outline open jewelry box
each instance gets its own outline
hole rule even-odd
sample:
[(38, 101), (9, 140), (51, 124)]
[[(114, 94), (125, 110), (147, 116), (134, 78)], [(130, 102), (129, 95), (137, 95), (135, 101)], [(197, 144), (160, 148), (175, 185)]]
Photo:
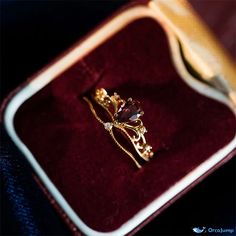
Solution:
[[(236, 86), (234, 66), (222, 49), (196, 16), (186, 1), (157, 0), (155, 1), (138, 1), (127, 5), (61, 56), (17, 89), (9, 98), (4, 110), (4, 125), (9, 135), (17, 146), (21, 150), (32, 167), (39, 183), (75, 233), (81, 232), (87, 235), (120, 235), (131, 234), (135, 232), (202, 179), (232, 157), (235, 153), (236, 143), (236, 105), (235, 92)], [(102, 87), (111, 92), (117, 92), (124, 98), (132, 97), (140, 101), (145, 112), (143, 120), (148, 130), (147, 138), (153, 147), (154, 157), (140, 169), (116, 146), (102, 126), (96, 121), (82, 98), (84, 94)]]

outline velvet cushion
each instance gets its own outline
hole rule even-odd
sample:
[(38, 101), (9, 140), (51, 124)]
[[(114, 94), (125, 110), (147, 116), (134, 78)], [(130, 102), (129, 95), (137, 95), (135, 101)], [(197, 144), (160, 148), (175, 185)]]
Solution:
[[(99, 231), (110, 231), (116, 229), (200, 164), (232, 140), (236, 131), (235, 115), (223, 104), (201, 95), (185, 84), (176, 71), (172, 63), (166, 36), (160, 26), (153, 20), (146, 18), (134, 22), (121, 31), (61, 75), (24, 103), (16, 114), (15, 121), (16, 129), (19, 136), (28, 147), (47, 174), (80, 218), (90, 227)], [(102, 125), (95, 118), (82, 98), (84, 94), (102, 86), (111, 93), (116, 91), (124, 98), (131, 97), (140, 101), (145, 113), (142, 119), (148, 131), (146, 138), (153, 147), (155, 154), (152, 160), (144, 165), (142, 169), (137, 169), (129, 157), (118, 148)]]

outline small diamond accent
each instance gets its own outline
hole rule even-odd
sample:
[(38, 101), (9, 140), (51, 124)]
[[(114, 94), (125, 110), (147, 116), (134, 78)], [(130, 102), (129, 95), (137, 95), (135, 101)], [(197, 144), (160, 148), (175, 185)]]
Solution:
[(141, 133), (143, 134), (147, 132), (147, 130), (143, 125), (140, 129)]
[(113, 125), (112, 123), (108, 122), (106, 123), (104, 123), (104, 128), (109, 131), (112, 129)]
[(146, 145), (145, 148), (145, 150), (149, 152), (150, 150), (151, 152), (152, 147), (150, 145)]

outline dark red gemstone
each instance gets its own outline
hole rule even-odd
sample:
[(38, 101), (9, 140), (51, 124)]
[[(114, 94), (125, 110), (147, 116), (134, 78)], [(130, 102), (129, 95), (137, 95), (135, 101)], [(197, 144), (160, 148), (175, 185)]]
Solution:
[(117, 115), (116, 117), (118, 122), (128, 122), (137, 120), (142, 114), (143, 112), (140, 106), (139, 107), (139, 102), (134, 100), (128, 100), (123, 107), (122, 107), (118, 110)]

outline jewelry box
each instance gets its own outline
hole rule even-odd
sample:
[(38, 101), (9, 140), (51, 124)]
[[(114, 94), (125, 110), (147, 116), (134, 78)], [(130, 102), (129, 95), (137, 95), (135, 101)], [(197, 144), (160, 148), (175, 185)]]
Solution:
[[(136, 1), (126, 5), (58, 58), (32, 77), (10, 95), (5, 103), (3, 118), (6, 131), (32, 167), (37, 182), (55, 207), (68, 224), (74, 234), (97, 235), (120, 235), (133, 234), (217, 168), (229, 160), (236, 152), (236, 119), (235, 70), (234, 65), (222, 48), (194, 12), (186, 0), (155, 0), (153, 1)], [(148, 130), (147, 137), (153, 148), (154, 157), (139, 170), (130, 160), (113, 142), (105, 130), (93, 117), (87, 105), (82, 98), (86, 94), (96, 88), (104, 88), (109, 91), (116, 92), (126, 98), (131, 97), (140, 101), (145, 112), (143, 119)]]

